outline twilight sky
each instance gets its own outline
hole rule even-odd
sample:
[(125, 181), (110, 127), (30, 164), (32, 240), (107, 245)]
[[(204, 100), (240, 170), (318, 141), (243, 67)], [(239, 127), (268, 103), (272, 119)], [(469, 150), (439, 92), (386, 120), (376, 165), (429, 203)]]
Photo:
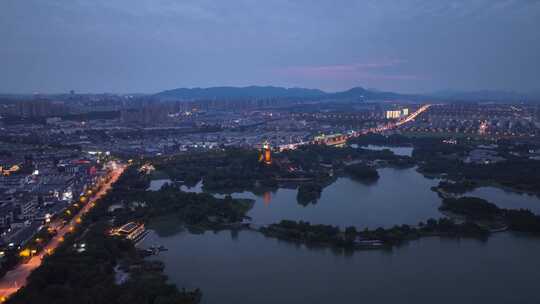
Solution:
[(429, 92), (448, 88), (468, 90), (489, 89), (528, 91), (540, 89), (540, 0), (301, 0), (295, 1), (275, 0), (0, 0), (0, 93), (65, 92), (73, 89), (79, 92), (151, 92), (180, 87), (231, 85), (260, 85), (299, 86), (333, 91), (358, 86), (403, 92)]

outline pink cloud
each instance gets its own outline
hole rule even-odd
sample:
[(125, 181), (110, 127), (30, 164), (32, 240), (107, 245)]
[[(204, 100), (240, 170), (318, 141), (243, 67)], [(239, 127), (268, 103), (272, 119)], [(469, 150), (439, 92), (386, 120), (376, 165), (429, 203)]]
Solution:
[(332, 65), (306, 66), (292, 66), (278, 69), (277, 72), (282, 75), (287, 76), (295, 76), (305, 78), (338, 79), (347, 80), (359, 79), (380, 80), (416, 80), (424, 78), (417, 75), (401, 74), (397, 74), (389, 73), (384, 71), (398, 66), (407, 61), (399, 60), (390, 60), (381, 62), (363, 63), (342, 64)]

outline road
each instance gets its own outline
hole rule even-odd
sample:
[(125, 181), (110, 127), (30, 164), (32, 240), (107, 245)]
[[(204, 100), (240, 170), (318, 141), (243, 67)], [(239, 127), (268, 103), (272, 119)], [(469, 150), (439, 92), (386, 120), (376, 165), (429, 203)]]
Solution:
[(26, 280), (32, 271), (41, 265), (43, 256), (48, 253), (52, 253), (60, 244), (63, 240), (66, 234), (76, 227), (78, 219), (85, 214), (94, 206), (96, 201), (106, 194), (106, 193), (122, 174), (126, 166), (118, 166), (110, 174), (110, 178), (108, 182), (101, 187), (100, 191), (97, 192), (72, 219), (72, 220), (61, 229), (57, 231), (57, 233), (40, 253), (32, 257), (27, 263), (18, 265), (16, 268), (8, 272), (4, 277), (0, 279), (0, 303), (5, 301), (8, 297), (17, 291), (26, 284)]
[(356, 136), (365, 135), (363, 134), (381, 132), (393, 129), (403, 125), (414, 120), (417, 116), (429, 109), (431, 106), (430, 104), (426, 104), (421, 107), (417, 110), (406, 117), (397, 121), (397, 122), (393, 123), (389, 123), (383, 126), (378, 127), (365, 130), (358, 132)]
[[(414, 120), (418, 116), (430, 108), (432, 104), (426, 104), (421, 107), (417, 110), (406, 117), (395, 122), (389, 123), (379, 127), (366, 129), (358, 131), (355, 131), (352, 135), (348, 135), (347, 139), (360, 136), (365, 135), (369, 133), (378, 133), (390, 130), (401, 126), (405, 124)], [(280, 146), (280, 150), (295, 149), (301, 146), (305, 145), (314, 144), (313, 140), (308, 142), (304, 142), (293, 144), (289, 144)]]

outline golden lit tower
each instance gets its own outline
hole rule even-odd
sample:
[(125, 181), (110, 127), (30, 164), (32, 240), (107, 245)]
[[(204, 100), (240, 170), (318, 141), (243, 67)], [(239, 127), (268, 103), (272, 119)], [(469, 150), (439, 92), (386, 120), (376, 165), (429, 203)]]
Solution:
[(269, 141), (265, 141), (262, 146), (261, 153), (259, 157), (259, 161), (262, 162), (263, 162), (267, 165), (269, 165), (272, 163), (271, 154), (271, 148), (269, 143), (267, 142)]

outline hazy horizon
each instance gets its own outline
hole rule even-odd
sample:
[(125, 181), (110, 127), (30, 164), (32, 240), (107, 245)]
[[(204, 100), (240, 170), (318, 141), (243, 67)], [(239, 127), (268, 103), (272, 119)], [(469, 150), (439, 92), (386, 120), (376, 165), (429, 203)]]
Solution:
[(349, 1), (341, 5), (327, 1), (274, 1), (267, 3), (245, 0), (232, 3), (210, 0), (177, 2), (173, 1), (65, 1), (51, 2), (5, 0), (0, 5), (0, 92), (5, 94), (62, 93), (71, 91), (94, 93), (153, 93), (181, 87), (246, 86), (250, 85), (313, 88), (329, 92), (342, 91), (358, 86), (402, 93), (430, 93), (447, 89), (463, 91), (499, 90), (526, 93), (540, 90), (537, 81), (540, 77), (540, 39), (536, 31), (540, 26), (540, 1), (500, 0), (454, 1), (415, 0), (405, 1)]

